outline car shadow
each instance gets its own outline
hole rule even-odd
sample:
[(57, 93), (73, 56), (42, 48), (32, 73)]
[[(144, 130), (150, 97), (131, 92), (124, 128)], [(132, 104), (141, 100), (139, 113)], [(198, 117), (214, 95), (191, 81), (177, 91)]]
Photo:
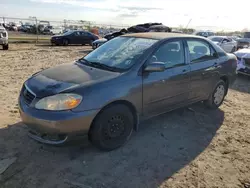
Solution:
[(167, 180), (177, 172), (190, 163), (206, 149), (222, 124), (224, 120), (224, 112), (219, 109), (215, 110), (207, 110), (200, 103), (186, 108), (177, 110), (143, 122), (140, 125), (139, 131), (134, 133), (130, 141), (122, 147), (116, 150), (109, 152), (103, 152), (96, 149), (86, 140), (78, 140), (73, 142), (66, 146), (60, 147), (56, 147), (40, 144), (27, 137), (27, 128), (20, 123), (8, 126), (8, 128), (0, 129), (0, 158), (17, 157), (17, 161), (10, 167), (6, 170), (0, 179), (0, 184), (11, 187), (24, 187), (28, 188), (35, 187), (116, 187), (157, 187)]
[(231, 89), (241, 92), (250, 94), (250, 76), (240, 75), (238, 75), (237, 78), (232, 86), (230, 86), (230, 90)]

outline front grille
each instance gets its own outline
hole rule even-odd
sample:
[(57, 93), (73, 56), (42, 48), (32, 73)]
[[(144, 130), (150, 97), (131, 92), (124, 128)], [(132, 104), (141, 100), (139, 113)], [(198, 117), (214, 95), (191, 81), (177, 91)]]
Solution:
[(246, 66), (250, 66), (250, 59), (248, 58), (244, 58), (244, 61)]
[(26, 104), (30, 105), (35, 98), (35, 95), (30, 92), (26, 87), (27, 86), (24, 86), (22, 94), (25, 102)]

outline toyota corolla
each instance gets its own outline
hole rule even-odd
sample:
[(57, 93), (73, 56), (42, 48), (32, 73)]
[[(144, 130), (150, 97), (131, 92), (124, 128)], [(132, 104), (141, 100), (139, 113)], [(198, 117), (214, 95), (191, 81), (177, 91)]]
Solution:
[(99, 148), (105, 150), (112, 150), (121, 146), (129, 140), (133, 131), (138, 129), (139, 122), (146, 119), (202, 100), (209, 108), (219, 108), (228, 92), (229, 85), (235, 80), (237, 60), (233, 54), (227, 54), (220, 48), (209, 40), (197, 36), (172, 33), (155, 33), (151, 32), (123, 35), (107, 42), (84, 57), (72, 63), (61, 65), (38, 72), (29, 78), (23, 85), (19, 99), (19, 107), (22, 120), (29, 128), (29, 135), (36, 140), (44, 143), (58, 145), (66, 142), (76, 135), (87, 135), (90, 141)]

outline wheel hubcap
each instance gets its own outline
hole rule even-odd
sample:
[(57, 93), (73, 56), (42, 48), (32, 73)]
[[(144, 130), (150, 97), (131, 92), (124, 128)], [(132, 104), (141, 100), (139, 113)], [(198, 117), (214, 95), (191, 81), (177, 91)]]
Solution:
[(113, 116), (109, 119), (107, 123), (107, 127), (104, 131), (105, 139), (109, 140), (112, 139), (116, 138), (123, 135), (123, 134), (125, 130), (125, 122), (123, 117), (119, 115), (114, 115), (116, 116)]
[(214, 94), (214, 103), (217, 105), (219, 105), (222, 101), (224, 97), (225, 93), (225, 89), (223, 85), (219, 85), (217, 88), (215, 93)]

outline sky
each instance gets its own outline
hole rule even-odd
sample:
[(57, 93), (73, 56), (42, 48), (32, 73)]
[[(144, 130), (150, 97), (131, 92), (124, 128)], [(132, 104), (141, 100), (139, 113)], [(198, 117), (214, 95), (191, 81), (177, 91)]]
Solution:
[(203, 0), (0, 0), (0, 22), (2, 21), (1, 17), (14, 17), (27, 18), (30, 16), (35, 16), (39, 19), (57, 20), (61, 20), (65, 19), (70, 20), (81, 20), (92, 21), (98, 23), (127, 26), (147, 22), (159, 22), (171, 27), (186, 27), (187, 25), (192, 28), (200, 29), (223, 30), (242, 30), (246, 28), (250, 28), (249, 16), (250, 0), (238, 0), (233, 2), (224, 0), (211, 0), (207, 1)]

